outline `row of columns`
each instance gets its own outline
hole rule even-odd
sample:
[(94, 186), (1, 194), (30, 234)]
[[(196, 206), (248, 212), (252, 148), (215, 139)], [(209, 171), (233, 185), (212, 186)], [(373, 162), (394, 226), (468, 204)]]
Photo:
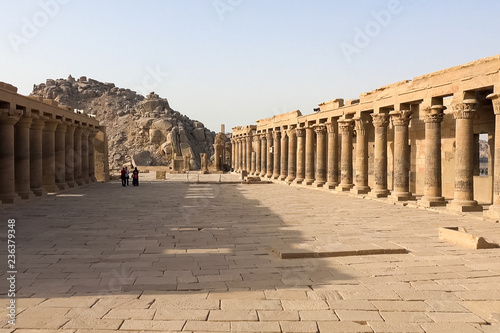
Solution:
[(0, 182), (0, 200), (4, 203), (13, 203), (20, 199), (28, 199), (34, 196), (42, 196), (49, 192), (54, 192), (96, 181), (94, 162), (94, 139), (98, 131), (88, 127), (70, 123), (59, 119), (53, 119), (35, 114), (25, 115), (23, 110), (5, 110), (0, 110), (0, 172), (2, 176), (2, 182)]
[[(388, 197), (395, 201), (416, 200), (410, 189), (410, 178), (411, 162), (409, 140), (409, 126), (413, 112), (409, 106), (403, 106), (399, 109), (390, 111), (381, 109), (378, 113), (369, 114), (365, 113), (351, 119), (345, 118), (332, 118), (329, 122), (317, 124), (307, 124), (299, 129), (292, 125), (288, 128), (260, 133), (249, 133), (244, 137), (237, 137), (233, 139), (236, 157), (234, 171), (247, 170), (252, 175), (289, 182), (345, 191), (377, 197)], [(448, 204), (449, 209), (463, 212), (483, 210), (473, 198), (473, 117), (478, 102), (474, 99), (465, 99), (454, 106), (453, 113), (456, 125), (455, 174), (454, 199)], [(419, 201), (420, 205), (428, 207), (446, 205), (442, 192), (441, 158), (441, 125), (446, 107), (442, 105), (433, 105), (424, 109), (425, 135), (425, 172), (424, 195)], [(495, 166), (494, 204), (490, 210), (500, 216), (500, 135), (496, 135)], [(394, 132), (393, 188), (391, 192), (388, 187), (387, 129), (391, 120)], [(374, 177), (373, 188), (368, 187), (368, 140), (367, 129), (371, 121), (373, 125), (375, 137), (373, 173)], [(493, 94), (487, 97), (493, 100), (496, 119), (496, 128), (500, 128), (500, 94)], [(254, 168), (248, 164), (252, 155), (252, 139), (255, 143), (255, 154), (259, 154), (259, 167)], [(353, 170), (353, 134), (356, 129), (356, 166)], [(339, 134), (341, 139), (339, 146)]]

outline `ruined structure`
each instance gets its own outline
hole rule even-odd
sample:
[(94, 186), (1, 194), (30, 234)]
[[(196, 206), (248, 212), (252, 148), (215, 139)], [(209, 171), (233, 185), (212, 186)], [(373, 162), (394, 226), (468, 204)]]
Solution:
[(0, 184), (0, 199), (2, 203), (13, 203), (21, 199), (28, 199), (34, 196), (41, 196), (49, 192), (54, 192), (98, 181), (109, 181), (108, 151), (105, 127), (101, 126), (95, 118), (84, 114), (76, 113), (68, 107), (58, 105), (56, 101), (39, 97), (28, 97), (17, 94), (17, 88), (9, 84), (0, 82), (0, 173), (2, 177)]
[[(496, 129), (500, 129), (500, 55), (388, 85), (360, 95), (359, 99), (345, 101), (338, 99), (320, 104), (319, 112), (305, 115), (297, 111), (259, 120), (257, 124), (233, 128), (231, 166), (238, 172), (247, 171), (252, 175), (305, 185), (314, 186), (400, 201), (418, 200), (419, 205), (427, 207), (446, 205), (448, 209), (463, 212), (484, 210), (481, 204), (493, 203), (486, 215), (496, 218), (500, 218), (500, 134), (496, 136)], [(479, 166), (479, 138), (484, 136), (489, 148), (486, 173)]]

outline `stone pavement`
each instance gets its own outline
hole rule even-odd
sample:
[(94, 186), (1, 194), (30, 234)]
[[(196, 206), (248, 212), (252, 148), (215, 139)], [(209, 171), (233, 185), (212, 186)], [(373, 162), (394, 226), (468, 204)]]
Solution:
[[(500, 241), (500, 225), (474, 218), (457, 216), (305, 188), (281, 185), (199, 184), (174, 180), (143, 183), (139, 186), (124, 188), (118, 183), (96, 184), (12, 206), (0, 206), (1, 223), (0, 231), (2, 267), (6, 267), (7, 219), (16, 218), (17, 231), (17, 321), (15, 327), (8, 324), (5, 312), (8, 303), (6, 273), (2, 271), (0, 287), (0, 332), (150, 332), (454, 332), (500, 332), (500, 249), (472, 250), (439, 241), (437, 228), (441, 226), (462, 226), (493, 241)], [(300, 259), (281, 259), (270, 250), (274, 246), (312, 249), (328, 245), (339, 247), (366, 244), (388, 244), (406, 248), (409, 253)]]

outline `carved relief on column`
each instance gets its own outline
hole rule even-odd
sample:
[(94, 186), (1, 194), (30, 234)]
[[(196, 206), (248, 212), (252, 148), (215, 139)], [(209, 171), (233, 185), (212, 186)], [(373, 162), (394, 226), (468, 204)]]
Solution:
[(74, 166), (74, 135), (76, 127), (74, 124), (68, 124), (66, 131), (65, 146), (65, 168), (66, 166), (65, 174), (65, 178), (66, 182), (70, 188), (74, 188), (77, 185), (75, 181)]
[(387, 197), (390, 192), (387, 188), (387, 129), (389, 122), (389, 115), (386, 113), (379, 113), (375, 114), (371, 114), (373, 124), (375, 128), (375, 143), (374, 166), (374, 179), (375, 177), (374, 185), (369, 194), (370, 196), (378, 198), (383, 197)]
[(88, 127), (84, 127), (82, 133), (82, 140), (81, 138), (82, 150), (81, 152), (82, 156), (82, 178), (85, 184), (89, 184), (90, 182), (89, 171), (88, 140), (90, 130)]
[(255, 134), (254, 137), (255, 160), (254, 174), (255, 176), (259, 176), (261, 171), (261, 138), (260, 134)]
[(89, 137), (89, 175), (91, 182), (96, 182), (97, 180), (95, 176), (95, 146), (94, 148), (95, 142), (95, 138), (98, 133), (98, 130), (94, 129), (90, 132)]
[(408, 127), (413, 111), (409, 110), (400, 110), (398, 111), (393, 111), (389, 113), (393, 124), (394, 130), (394, 189), (390, 197), (392, 200), (399, 201), (403, 201), (414, 200), (414, 196), (409, 192), (411, 164), (410, 148), (408, 144), (409, 137), (409, 133)]
[(21, 114), (15, 110), (4, 109), (0, 109), (0, 175), (2, 175), (2, 179), (0, 183), (0, 200), (4, 203), (13, 203), (18, 202), (20, 198), (15, 190), (15, 131), (14, 126), (18, 121)]
[(453, 112), (456, 122), (455, 174), (454, 191), (454, 198), (447, 206), (448, 209), (461, 212), (478, 211), (482, 211), (482, 207), (474, 200), (473, 185), (473, 155), (474, 151), (473, 144), (473, 121), (477, 107), (477, 101), (474, 99), (466, 99), (462, 102), (453, 105)]
[(266, 178), (270, 178), (273, 176), (274, 160), (274, 155), (272, 151), (273, 143), (273, 133), (272, 131), (268, 131), (266, 135), (267, 147), (267, 169)]
[(287, 178), (288, 172), (288, 153), (289, 155), (288, 146), (288, 142), (289, 138), (288, 137), (286, 129), (282, 129), (281, 147), (280, 148), (281, 152), (280, 153), (281, 157), (280, 168), (280, 173), (279, 180), (283, 181)]
[(257, 176), (264, 177), (265, 177), (267, 172), (267, 142), (266, 135), (267, 134), (264, 133), (260, 134), (260, 141), (261, 149), (260, 147), (261, 155), (261, 161), (260, 159), (261, 164), (260, 169), (260, 174)]
[(297, 136), (295, 128), (292, 128), (287, 131), (288, 139), (288, 172), (286, 180), (287, 183), (291, 183), (295, 180), (297, 172)]
[(243, 169), (243, 139), (240, 137), (238, 137), (237, 140), (237, 150), (238, 148), (237, 155), (237, 172), (241, 172)]
[(342, 139), (341, 160), (341, 180), (340, 184), (336, 188), (337, 191), (349, 191), (354, 187), (353, 180), (353, 161), (352, 157), (353, 151), (353, 119), (343, 119), (338, 121), (338, 123)]
[(55, 157), (55, 131), (60, 121), (53, 119), (49, 119), (45, 121), (45, 125), (42, 132), (42, 160), (43, 164), (42, 169), (42, 185), (45, 190), (50, 193), (51, 192), (53, 193), (59, 190), (55, 182), (55, 168), (56, 164)]
[(304, 180), (305, 176), (305, 142), (306, 132), (304, 128), (297, 128), (296, 130), (297, 142), (297, 167), (296, 178), (293, 182), (297, 184), (301, 184)]
[(443, 206), (447, 203), (442, 195), (441, 155), (441, 124), (444, 118), (444, 111), (446, 107), (442, 105), (435, 105), (423, 109), (425, 126), (425, 172), (424, 195), (418, 202), (419, 206), (428, 207)]
[(235, 167), (236, 165), (235, 161), (236, 155), (236, 140), (232, 138), (231, 141), (231, 165), (230, 167), (231, 171), (235, 171)]
[(366, 194), (370, 191), (370, 187), (368, 185), (368, 141), (367, 128), (369, 124), (368, 120), (365, 116), (361, 115), (361, 116), (354, 118), (355, 123), (356, 135), (356, 164), (355, 185), (353, 189), (351, 189), (351, 193), (360, 194)]
[(246, 172), (247, 170), (248, 174), (251, 174), (252, 162), (251, 164), (252, 158), (252, 150), (253, 152), (252, 145), (253, 136), (252, 132), (250, 132), (247, 134), (246, 141)]
[(327, 166), (327, 182), (325, 186), (329, 189), (334, 189), (339, 183), (339, 162), (338, 158), (339, 153), (338, 136), (338, 127), (337, 118), (332, 118), (331, 122), (326, 123), (328, 138)]
[(492, 93), (486, 97), (492, 101), (493, 110), (495, 115), (495, 131), (494, 154), (493, 177), (493, 205), (490, 206), (489, 210), (485, 212), (485, 216), (491, 218), (498, 220), (500, 219), (500, 94), (496, 93)]
[(315, 180), (315, 167), (314, 162), (315, 148), (314, 150), (315, 142), (315, 134), (313, 128), (310, 126), (305, 128), (306, 133), (305, 144), (305, 179), (304, 181), (305, 185), (312, 185)]
[(57, 186), (60, 190), (64, 190), (68, 188), (65, 175), (66, 171), (66, 142), (65, 144), (67, 126), (66, 122), (58, 123), (55, 133), (55, 181)]
[(327, 177), (327, 156), (326, 133), (326, 125), (322, 124), (314, 125), (314, 130), (316, 134), (316, 154), (317, 158), (316, 165), (315, 181), (312, 185), (318, 187), (322, 187), (326, 183)]
[(29, 199), (33, 197), (33, 193), (30, 189), (30, 129), (32, 122), (32, 118), (28, 116), (22, 116), (14, 126), (15, 138), (14, 136), (15, 148), (15, 192), (23, 199)]
[(43, 166), (42, 157), (42, 131), (46, 117), (41, 117), (32, 115), (33, 119), (30, 129), (30, 188), (33, 193), (37, 196), (43, 196), (48, 193), (43, 189), (42, 184), (42, 170)]
[(273, 142), (274, 147), (273, 162), (274, 160), (273, 169), (273, 173), (272, 178), (274, 179), (278, 179), (280, 175), (281, 159), (281, 132), (279, 131), (275, 131), (273, 132), (274, 144)]
[(83, 130), (80, 124), (75, 128), (74, 135), (74, 179), (76, 183), (80, 186), (84, 184), (83, 178), (82, 175), (82, 132)]

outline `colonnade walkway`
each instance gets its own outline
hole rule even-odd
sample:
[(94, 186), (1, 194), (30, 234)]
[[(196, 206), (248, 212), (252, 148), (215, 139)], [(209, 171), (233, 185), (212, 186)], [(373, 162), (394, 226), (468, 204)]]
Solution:
[[(119, 182), (100, 183), (0, 208), (1, 259), (7, 264), (7, 219), (16, 219), (17, 318), (15, 326), (9, 325), (5, 314), (9, 301), (6, 268), (0, 276), (0, 332), (142, 332), (147, 331), (178, 332), (500, 332), (500, 249), (473, 250), (442, 242), (438, 238), (438, 227), (460, 226), (491, 241), (500, 242), (499, 224), (478, 219), (401, 206), (298, 186), (201, 183), (188, 183), (181, 181), (142, 181), (139, 187), (122, 187)], [(270, 249), (315, 251), (326, 247), (338, 248), (387, 246), (407, 249), (408, 253), (299, 259), (282, 259)]]

